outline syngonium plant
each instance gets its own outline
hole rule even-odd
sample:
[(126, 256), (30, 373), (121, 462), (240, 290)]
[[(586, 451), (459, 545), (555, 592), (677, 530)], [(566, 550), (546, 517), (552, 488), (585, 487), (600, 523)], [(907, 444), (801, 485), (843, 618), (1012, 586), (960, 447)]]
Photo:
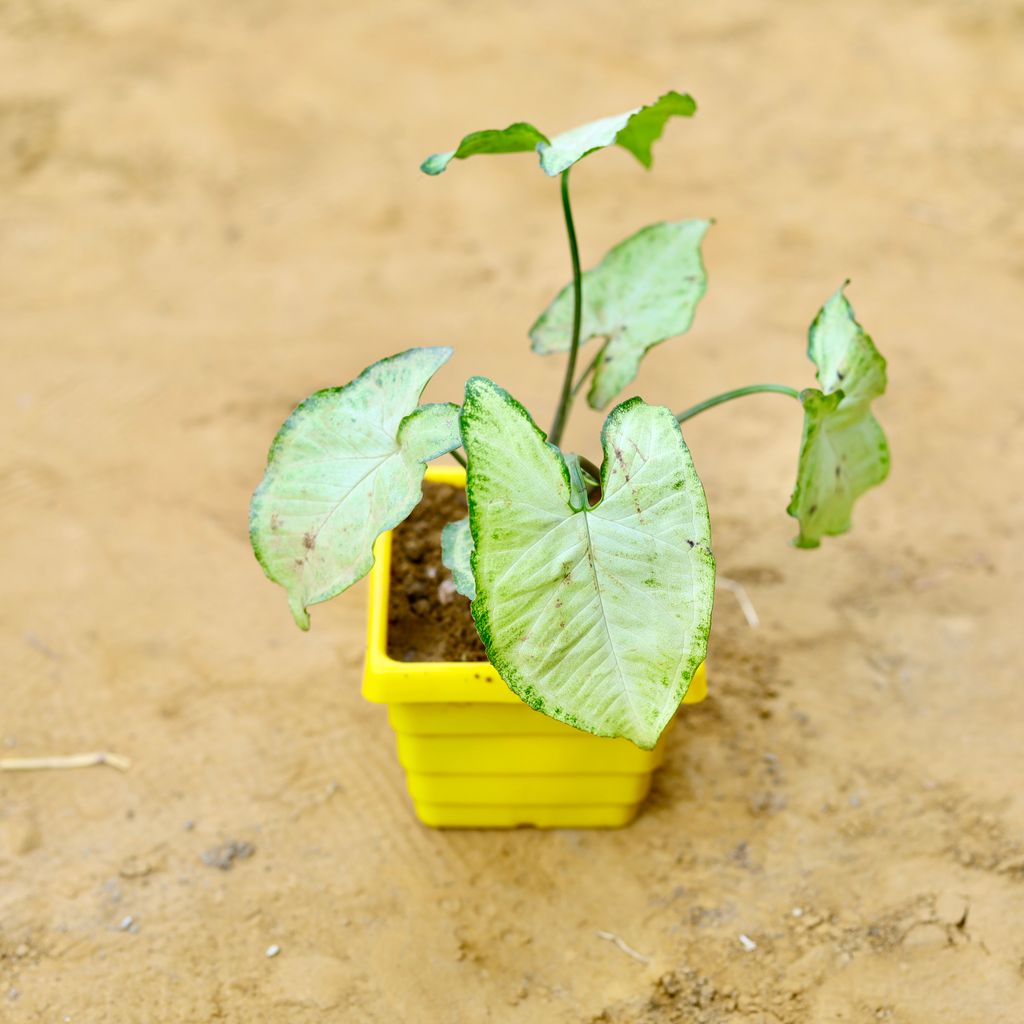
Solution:
[[(610, 250), (594, 268), (582, 272), (569, 194), (569, 170), (586, 156), (618, 144), (650, 168), (653, 144), (671, 117), (690, 117), (697, 108), (691, 96), (670, 91), (652, 104), (549, 137), (527, 122), (466, 135), (454, 150), (428, 157), (423, 172), (438, 175), (453, 161), (484, 154), (537, 152), (543, 173), (559, 178), (573, 276), (529, 330), (533, 352), (567, 354), (564, 378), (551, 429), (546, 434), (512, 394), (480, 375), (466, 382), (464, 404), (420, 404), (421, 392), (452, 352), (446, 347), (413, 348), (375, 363), (346, 386), (318, 391), (299, 405), (278, 432), (250, 511), (250, 540), (267, 576), (284, 587), (296, 623), (307, 630), (310, 606), (340, 594), (370, 571), (376, 537), (402, 523), (421, 499), (425, 464), (449, 452), (467, 468), (468, 517), (443, 529), (443, 559), (459, 592), (466, 596), (489, 658), (507, 685), (533, 709), (595, 735), (624, 737), (649, 750), (673, 716), (706, 652), (715, 584), (708, 505), (679, 424), (714, 406), (752, 393), (775, 392), (798, 400), (805, 411), (795, 484), (787, 511), (800, 523), (795, 545), (807, 549), (849, 529), (854, 501), (887, 476), (889, 447), (870, 406), (886, 389), (885, 361), (855, 318), (842, 286), (825, 302), (809, 329), (808, 355), (816, 367), (817, 389), (759, 383), (727, 391), (676, 413), (633, 396), (612, 408), (601, 431), (602, 465), (559, 448), (574, 398), (586, 384), (589, 406), (601, 411), (634, 379), (643, 356), (653, 347), (688, 330), (707, 283), (700, 247), (710, 221), (666, 221), (643, 228)], [(576, 374), (581, 345), (600, 339), (590, 363)]]

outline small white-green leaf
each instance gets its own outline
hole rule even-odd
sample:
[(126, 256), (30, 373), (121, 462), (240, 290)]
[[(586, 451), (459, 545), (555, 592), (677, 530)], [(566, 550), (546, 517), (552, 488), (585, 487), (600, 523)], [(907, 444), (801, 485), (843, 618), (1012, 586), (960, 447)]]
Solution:
[(652, 164), (652, 145), (660, 136), (667, 120), (674, 116), (692, 116), (696, 110), (696, 103), (689, 95), (670, 91), (651, 104), (580, 126), (555, 136), (548, 145), (540, 145), (541, 167), (550, 176), (559, 175), (591, 152), (617, 144), (628, 150), (647, 168)]
[(841, 287), (822, 308), (810, 327), (808, 353), (817, 368), (817, 375), (823, 390), (807, 389), (800, 396), (805, 414), (796, 483), (787, 512), (799, 520), (800, 530), (794, 544), (806, 548), (818, 547), (823, 536), (840, 534), (850, 529), (853, 505), (862, 494), (886, 479), (891, 465), (887, 440), (870, 407), (871, 401), (886, 391), (886, 362), (856, 319)]
[(473, 541), (468, 516), (455, 522), (446, 524), (442, 531), (441, 539), (443, 564), (451, 571), (456, 590), (472, 601), (476, 595), (475, 581), (473, 576), (471, 560), (473, 549)]
[(425, 462), (459, 446), (458, 407), (452, 404), (417, 405), (426, 383), (452, 355), (450, 347), (415, 348), (373, 364), (347, 386), (318, 391), (301, 403), (280, 429), (272, 444), (264, 477), (249, 506), (251, 545), (267, 576), (285, 588), (292, 613), (300, 628), (309, 629), (308, 607), (337, 595), (365, 575), (373, 564), (372, 546), (378, 535), (403, 521), (419, 501)]
[[(613, 247), (597, 266), (583, 274), (581, 342), (598, 337), (606, 338), (595, 365), (587, 401), (594, 409), (602, 409), (636, 377), (641, 359), (652, 347), (689, 329), (698, 304), (706, 289), (707, 280), (700, 247), (710, 222), (704, 219), (650, 225)], [(533, 350), (541, 355), (570, 350), (573, 320), (574, 289), (571, 282), (562, 290), (530, 329)]]
[(471, 559), (478, 593), (471, 609), (490, 659), (510, 688), (535, 710), (599, 736), (624, 736), (645, 749), (652, 748), (682, 699), (705, 654), (713, 599), (715, 574), (706, 497), (673, 414), (633, 398), (612, 410), (603, 427), (602, 498), (593, 508), (582, 502), (564, 457), (545, 438), (522, 406), (493, 382), (479, 377), (469, 380), (460, 424), (469, 462), (467, 491), (475, 550)]
[(550, 139), (530, 123), (518, 122), (503, 129), (492, 129), (474, 132), (464, 137), (456, 149), (432, 155), (421, 163), (421, 170), (430, 175), (437, 175), (444, 171), (453, 159), (464, 159), (475, 155), (538, 151), (541, 167), (550, 177), (560, 174), (591, 152), (616, 144), (631, 152), (646, 168), (652, 164), (652, 145), (660, 136), (667, 120), (674, 116), (692, 116), (696, 109), (695, 101), (687, 94), (670, 91), (651, 104), (583, 125), (562, 133)]
[(461, 445), (459, 426), (460, 408), (452, 403), (429, 403), (417, 407), (400, 421), (397, 438), (398, 443), (416, 462), (425, 463), (453, 450)]

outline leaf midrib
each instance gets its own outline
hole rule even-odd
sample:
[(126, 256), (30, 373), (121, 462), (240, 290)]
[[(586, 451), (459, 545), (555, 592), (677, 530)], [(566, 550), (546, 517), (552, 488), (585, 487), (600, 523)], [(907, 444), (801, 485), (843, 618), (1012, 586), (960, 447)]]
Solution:
[[(632, 693), (627, 685), (620, 658), (612, 636), (603, 598), (603, 590), (597, 564), (595, 551), (589, 523), (589, 515), (588, 510), (571, 511), (556, 524), (545, 531), (524, 550), (492, 585), (498, 589), (521, 564), (523, 559), (538, 546), (551, 539), (552, 535), (563, 526), (570, 523), (578, 516), (582, 517), (585, 535), (585, 550), (583, 558), (578, 560), (572, 571), (585, 559), (588, 563), (600, 611), (600, 621), (604, 628), (608, 648), (611, 652), (620, 689), (634, 719), (638, 724), (642, 724)], [(537, 617), (546, 612), (547, 604), (538, 613)], [(609, 522), (605, 517), (600, 517), (602, 522)], [(599, 505), (590, 511), (595, 512)], [(537, 509), (544, 512), (548, 510)], [(649, 538), (657, 540), (661, 538)]]
[(594, 548), (590, 531), (588, 511), (582, 510), (577, 514), (582, 515), (586, 532), (587, 553), (600, 608), (601, 618), (605, 628), (606, 637), (614, 659), (616, 672), (620, 686), (635, 722), (642, 724), (630, 691), (626, 683), (617, 651), (612, 637), (605, 610)]

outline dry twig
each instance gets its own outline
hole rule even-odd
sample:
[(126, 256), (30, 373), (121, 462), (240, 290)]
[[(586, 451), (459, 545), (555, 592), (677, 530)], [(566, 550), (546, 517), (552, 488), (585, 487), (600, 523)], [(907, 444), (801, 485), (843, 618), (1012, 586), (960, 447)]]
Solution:
[(106, 765), (121, 771), (127, 771), (131, 764), (129, 758), (116, 754), (102, 751), (70, 755), (0, 758), (0, 771), (25, 771), (55, 769), (70, 769)]
[(599, 930), (596, 933), (598, 937), (611, 942), (621, 951), (632, 958), (643, 964), (651, 964), (651, 958), (639, 952), (631, 947), (621, 938), (613, 933), (607, 931)]
[(717, 585), (729, 591), (734, 595), (747, 622), (751, 628), (758, 628), (760, 624), (759, 616), (745, 588), (736, 580), (719, 575), (716, 581)]

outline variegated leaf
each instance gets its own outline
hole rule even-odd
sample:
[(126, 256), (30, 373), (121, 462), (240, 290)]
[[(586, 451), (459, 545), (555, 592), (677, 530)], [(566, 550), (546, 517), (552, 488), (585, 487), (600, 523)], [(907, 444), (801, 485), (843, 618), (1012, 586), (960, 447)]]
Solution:
[(503, 129), (492, 129), (474, 132), (464, 137), (455, 149), (431, 155), (421, 165), (421, 170), (430, 176), (442, 173), (453, 159), (464, 159), (477, 155), (538, 151), (541, 169), (550, 176), (558, 175), (592, 152), (617, 144), (631, 153), (646, 167), (651, 167), (653, 143), (659, 138), (668, 119), (675, 116), (692, 116), (696, 109), (695, 101), (687, 94), (670, 91), (651, 104), (585, 124), (559, 134), (550, 139), (532, 124), (517, 122)]
[(456, 591), (472, 601), (477, 596), (471, 561), (473, 542), (468, 516), (455, 522), (446, 524), (442, 531), (441, 539), (443, 564), (451, 571)]
[(818, 547), (823, 536), (840, 534), (850, 529), (853, 505), (863, 493), (885, 480), (890, 468), (890, 455), (886, 438), (870, 407), (871, 401), (884, 393), (886, 385), (886, 362), (854, 316), (853, 310), (840, 287), (819, 312), (809, 331), (808, 355), (815, 364), (822, 389), (806, 389), (800, 396), (805, 416), (796, 483), (787, 512), (801, 523), (795, 545), (807, 548)]
[(450, 347), (415, 348), (375, 363), (347, 386), (317, 391), (298, 406), (274, 438), (264, 477), (250, 505), (250, 538), (254, 552), (268, 577), (285, 588), (295, 621), (303, 630), (309, 627), (308, 607), (337, 595), (365, 575), (373, 564), (372, 546), (378, 535), (403, 521), (419, 501), (426, 462), (459, 446), (458, 407), (452, 404), (418, 405), (419, 397), (430, 378), (452, 355)]
[[(689, 329), (699, 302), (705, 293), (707, 280), (700, 247), (710, 222), (705, 219), (655, 224), (647, 227), (612, 248), (597, 266), (582, 275), (582, 296), (581, 343), (597, 337), (606, 339), (595, 364), (588, 397), (590, 406), (601, 410), (636, 377), (642, 357), (656, 345)], [(533, 351), (542, 354), (568, 351), (571, 346), (575, 291), (570, 281), (529, 330)]]
[(460, 425), (469, 460), (468, 495), (474, 546), (472, 562), (477, 591), (472, 611), (490, 659), (509, 687), (536, 710), (598, 736), (625, 736), (641, 747), (651, 749), (675, 712), (705, 654), (714, 592), (714, 563), (705, 495), (673, 414), (635, 398), (613, 409), (603, 428), (602, 498), (591, 508), (580, 473), (572, 474), (563, 455), (547, 442), (524, 408), (493, 382), (479, 377), (469, 380)]

